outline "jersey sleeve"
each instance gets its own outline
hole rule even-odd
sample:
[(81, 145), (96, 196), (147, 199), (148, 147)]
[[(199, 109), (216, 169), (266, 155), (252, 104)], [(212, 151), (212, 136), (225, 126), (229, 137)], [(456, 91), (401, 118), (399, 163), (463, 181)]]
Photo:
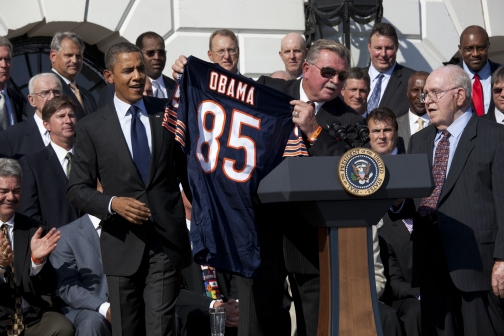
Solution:
[(307, 149), (305, 145), (299, 129), (298, 125), (294, 125), (293, 131), (291, 133), (287, 142), (284, 152), (283, 157), (309, 156)]
[(184, 78), (182, 74), (178, 79), (171, 98), (169, 103), (166, 105), (164, 117), (162, 125), (169, 131), (174, 134), (176, 142), (179, 142), (185, 152), (190, 149), (186, 147), (186, 127), (188, 114), (184, 104), (182, 102), (181, 92), (180, 87), (183, 83)]

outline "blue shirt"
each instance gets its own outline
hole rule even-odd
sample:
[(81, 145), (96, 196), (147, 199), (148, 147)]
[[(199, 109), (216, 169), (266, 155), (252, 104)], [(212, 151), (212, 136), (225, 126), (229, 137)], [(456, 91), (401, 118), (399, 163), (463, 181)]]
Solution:
[[(449, 141), (450, 147), (447, 167), (447, 171), (446, 178), (448, 175), (453, 157), (462, 134), (465, 128), (473, 114), (470, 108), (465, 112), (450, 125), (447, 129), (450, 134)], [(434, 163), (435, 152), (439, 141), (443, 138), (442, 131), (438, 130), (435, 139), (434, 143), (433, 158), (433, 165)]]

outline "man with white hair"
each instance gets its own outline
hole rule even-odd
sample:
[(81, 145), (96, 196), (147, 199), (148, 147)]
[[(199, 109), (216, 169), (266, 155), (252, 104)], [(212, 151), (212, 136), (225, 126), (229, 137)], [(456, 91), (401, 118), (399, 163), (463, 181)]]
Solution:
[(42, 117), (42, 110), (46, 102), (57, 96), (62, 96), (62, 86), (56, 74), (52, 73), (41, 73), (31, 78), (28, 85), (29, 91), (28, 100), (31, 106), (35, 109), (35, 113), (25, 121), (14, 125), (5, 130), (0, 133), (0, 157), (5, 157), (18, 159), (27, 154), (41, 150), (50, 143), (50, 139), (49, 132), (44, 128)]
[(421, 98), (425, 105), (432, 124), (412, 136), (409, 145), (409, 153), (416, 154), (426, 153), (431, 164), (435, 188), (430, 196), (423, 198), (418, 209), (404, 205), (401, 218), (413, 218), (414, 260), (413, 286), (421, 285), (422, 331), (429, 335), (500, 335), (504, 334), (504, 314), (502, 308), (504, 293), (504, 208), (501, 204), (504, 197), (504, 126), (477, 117), (471, 108), (471, 80), (461, 67), (450, 65), (433, 71), (428, 77)]
[(281, 44), (281, 50), (279, 51), (279, 55), (285, 65), (285, 70), (290, 73), (292, 79), (296, 79), (302, 77), (303, 69), (303, 64), (306, 57), (307, 51), (305, 39), (300, 35), (296, 33), (289, 33), (282, 39)]

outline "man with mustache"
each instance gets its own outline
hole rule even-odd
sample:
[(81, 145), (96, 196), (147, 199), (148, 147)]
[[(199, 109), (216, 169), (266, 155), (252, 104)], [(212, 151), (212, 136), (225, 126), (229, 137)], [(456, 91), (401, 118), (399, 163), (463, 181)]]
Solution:
[(462, 33), (460, 37), (459, 52), (463, 59), (459, 64), (466, 72), (472, 80), (472, 103), (473, 110), (479, 117), (493, 111), (495, 106), (492, 97), (492, 90), (491, 75), (501, 65), (493, 62), (488, 59), (488, 52), (490, 44), (487, 32), (480, 26), (473, 25), (466, 28)]

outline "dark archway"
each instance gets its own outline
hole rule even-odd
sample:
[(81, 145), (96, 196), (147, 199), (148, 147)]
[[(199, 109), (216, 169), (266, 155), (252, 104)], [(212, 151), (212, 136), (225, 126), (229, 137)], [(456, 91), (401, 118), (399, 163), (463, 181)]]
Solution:
[[(28, 83), (31, 77), (39, 73), (51, 71), (51, 64), (49, 56), (52, 37), (30, 37), (24, 35), (10, 40), (13, 45), (13, 61), (10, 82), (25, 98), (28, 94)], [(101, 90), (106, 84), (102, 74), (104, 69), (104, 54), (94, 45), (85, 44), (86, 48), (83, 56), (84, 62), (82, 70), (75, 81), (80, 85), (91, 92), (97, 101)]]

